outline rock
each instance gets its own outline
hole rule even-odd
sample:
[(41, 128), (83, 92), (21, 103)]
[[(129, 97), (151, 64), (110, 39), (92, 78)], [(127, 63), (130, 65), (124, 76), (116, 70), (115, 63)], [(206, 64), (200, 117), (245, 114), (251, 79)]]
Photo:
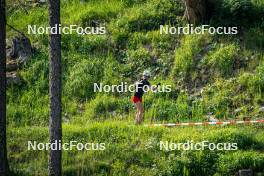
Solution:
[(253, 176), (253, 171), (250, 169), (241, 169), (243, 170), (239, 170), (239, 176)]
[(31, 58), (32, 54), (32, 49), (30, 41), (26, 36), (22, 36), (22, 35), (20, 36), (16, 36), (12, 41), (12, 46), (10, 56), (11, 58), (19, 60), (18, 61), (18, 62), (23, 64), (25, 63)]
[(14, 85), (21, 85), (22, 84), (22, 80), (20, 76), (15, 72), (7, 72), (6, 74), (7, 82), (7, 86)]
[(233, 111), (236, 113), (236, 114), (241, 112), (242, 110), (242, 108), (238, 108)]
[(214, 45), (212, 44), (208, 44), (204, 49), (205, 52), (207, 53), (214, 48)]
[(6, 39), (6, 48), (10, 48), (12, 46), (12, 42), (8, 39)]
[(6, 58), (10, 60), (15, 59), (13, 58), (12, 57), (12, 49), (13, 48), (9, 47), (7, 48), (6, 49)]
[(16, 71), (18, 68), (19, 70), (19, 65), (16, 60), (8, 60), (6, 64), (6, 68), (7, 72)]
[(264, 106), (259, 108), (259, 112), (264, 112)]
[(218, 122), (219, 120), (217, 118), (216, 119), (214, 115), (209, 114), (206, 116), (209, 121), (212, 122)]

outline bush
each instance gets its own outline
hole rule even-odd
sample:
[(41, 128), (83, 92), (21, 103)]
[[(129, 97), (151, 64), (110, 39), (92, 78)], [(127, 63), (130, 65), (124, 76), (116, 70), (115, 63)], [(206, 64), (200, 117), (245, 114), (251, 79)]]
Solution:
[(159, 29), (160, 24), (171, 23), (173, 24), (176, 23), (177, 15), (181, 15), (183, 12), (182, 6), (177, 2), (170, 0), (152, 0), (150, 1), (149, 1), (143, 5), (133, 7), (126, 13), (113, 24), (112, 25), (112, 30), (113, 28), (122, 29), (126, 29), (124, 30), (129, 32), (142, 31), (146, 31), (150, 30)]
[(203, 62), (212, 70), (210, 71), (214, 73), (214, 69), (216, 72), (216, 74), (223, 76), (231, 76), (229, 75), (233, 73), (233, 68), (235, 60), (239, 51), (238, 47), (234, 44), (230, 44), (225, 46), (220, 45), (217, 49), (210, 52)]
[[(221, 119), (226, 118), (230, 118), (231, 116), (230, 115), (232, 114), (229, 114), (231, 110), (229, 108), (234, 106), (234, 103), (240, 104), (242, 102), (233, 102), (232, 100), (232, 99), (235, 95), (235, 82), (233, 79), (228, 80), (218, 79), (213, 85), (209, 85), (205, 88), (203, 89), (202, 96), (205, 108), (206, 106), (207, 108), (207, 112), (213, 113), (216, 117), (217, 118)], [(239, 93), (237, 92), (236, 92), (237, 95)]]
[(257, 76), (256, 76), (258, 80), (259, 85), (263, 88), (264, 88), (264, 62), (263, 62), (258, 66), (257, 71)]
[(203, 46), (207, 44), (210, 39), (207, 35), (187, 35), (189, 36), (185, 36), (182, 40), (182, 42), (180, 47), (176, 49), (175, 54), (175, 59), (174, 66), (172, 72), (172, 76), (174, 80), (180, 78), (185, 78), (190, 71), (193, 66), (193, 61), (198, 53), (202, 50)]
[(131, 50), (134, 51), (142, 49), (146, 50), (149, 54), (148, 54), (151, 59), (147, 62), (149, 62), (148, 67), (151, 67), (151, 69), (156, 76), (159, 74), (164, 76), (168, 76), (170, 70), (174, 59), (173, 55), (174, 53), (174, 49), (178, 43), (178, 36), (166, 35), (164, 35), (160, 34), (158, 30), (154, 30), (156, 31), (150, 31), (146, 33), (140, 32), (136, 32), (129, 38), (128, 49), (129, 47), (128, 54), (130, 54)]
[(150, 67), (152, 63), (152, 59), (150, 54), (148, 50), (142, 47), (139, 48), (135, 50), (128, 50), (127, 54), (128, 56), (127, 61), (131, 68), (132, 72), (140, 73), (143, 70)]
[[(256, 8), (255, 9), (251, 1), (252, 0), (219, 0), (216, 4), (216, 9), (213, 22), (218, 22), (224, 25), (233, 26), (250, 26), (255, 23), (258, 22), (258, 12)], [(255, 20), (251, 20), (255, 18)]]
[(82, 100), (90, 99), (91, 98), (95, 96), (94, 89), (94, 83), (99, 83), (103, 76), (103, 65), (101, 61), (83, 60), (79, 62), (81, 63), (76, 63), (72, 68), (67, 80), (66, 81), (65, 88), (64, 90), (66, 94), (70, 98), (76, 98)]
[(92, 120), (99, 120), (116, 119), (120, 118), (125, 113), (129, 110), (129, 104), (131, 104), (129, 100), (127, 99), (116, 98), (111, 96), (102, 95), (98, 95), (95, 99), (91, 100), (88, 104), (87, 102), (85, 106), (85, 110), (84, 114), (85, 118)]
[(233, 175), (237, 173), (239, 169), (252, 169), (254, 173), (258, 173), (259, 172), (263, 173), (264, 171), (263, 167), (264, 163), (264, 155), (260, 153), (251, 151), (245, 152), (237, 151), (239, 152), (236, 152), (220, 156), (220, 157), (216, 165), (217, 165), (217, 173), (221, 175)]
[(256, 69), (256, 74), (247, 73), (243, 73), (243, 74), (239, 76), (238, 80), (240, 85), (244, 87), (248, 90), (249, 93), (257, 95), (258, 94), (262, 94), (263, 97), (264, 87), (264, 62), (262, 62)]
[(191, 110), (188, 99), (188, 95), (184, 93), (180, 93), (177, 97), (177, 99), (175, 100), (168, 100), (161, 98), (154, 98), (159, 96), (157, 95), (150, 97), (146, 97), (145, 106), (145, 108), (147, 111), (145, 115), (146, 118), (149, 119), (156, 121), (177, 122), (183, 121), (190, 120), (191, 115), (192, 115), (190, 110)]
[(88, 56), (86, 55), (99, 54), (97, 55), (107, 54), (110, 44), (109, 40), (108, 40), (107, 36), (103, 35), (91, 35), (85, 36), (74, 34), (70, 35), (63, 35), (62, 40), (62, 47), (65, 52), (66, 53), (71, 54), (75, 54), (75, 56), (82, 54)]

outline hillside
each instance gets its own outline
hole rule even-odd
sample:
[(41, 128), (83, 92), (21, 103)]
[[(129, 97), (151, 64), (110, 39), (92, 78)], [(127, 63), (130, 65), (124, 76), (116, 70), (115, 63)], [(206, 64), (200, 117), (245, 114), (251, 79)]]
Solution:
[[(263, 125), (231, 127), (189, 127), (177, 129), (149, 128), (143, 126), (133, 127), (135, 109), (130, 99), (133, 93), (94, 92), (94, 83), (101, 83), (105, 85), (118, 85), (122, 82), (133, 84), (144, 70), (150, 70), (152, 75), (150, 80), (151, 84), (171, 85), (173, 91), (161, 93), (147, 93), (144, 97), (144, 123), (187, 122), (207, 121), (212, 118), (222, 120), (247, 120), (264, 119), (264, 0), (216, 0), (214, 12), (208, 26), (238, 27), (238, 35), (221, 35), (206, 33), (200, 35), (168, 34), (161, 34), (160, 25), (171, 27), (188, 26), (187, 21), (183, 18), (185, 7), (182, 1), (172, 0), (61, 0), (61, 20), (63, 26), (75, 25), (80, 26), (105, 27), (106, 31), (105, 35), (80, 35), (76, 34), (62, 35), (63, 83), (63, 125), (64, 137), (66, 141), (73, 138), (96, 141), (106, 140), (110, 146), (108, 152), (76, 153), (65, 152), (63, 161), (65, 175), (195, 175), (231, 175), (237, 173), (239, 169), (250, 168), (259, 174), (264, 173), (263, 138)], [(15, 1), (7, 0), (7, 23), (27, 35), (34, 49), (32, 57), (23, 65), (15, 70), (15, 74), (19, 76), (19, 85), (15, 82), (8, 87), (8, 130), (11, 165), (12, 171), (18, 175), (45, 175), (47, 167), (47, 152), (34, 152), (25, 150), (26, 141), (35, 139), (43, 141), (48, 139), (49, 108), (49, 43), (48, 34), (28, 34), (28, 25), (48, 26), (48, 6), (46, 1)], [(160, 151), (156, 148), (146, 152), (142, 143), (152, 139), (156, 141), (172, 139), (176, 142), (192, 139), (198, 141), (206, 138), (215, 142), (233, 141), (239, 143), (239, 150), (234, 152), (185, 151), (166, 152)], [(8, 44), (19, 33), (8, 27)], [(176, 161), (168, 159), (172, 153)]]
[[(110, 93), (93, 93), (93, 83), (116, 84), (123, 82), (133, 83), (144, 69), (150, 69), (153, 74), (152, 83), (172, 84), (173, 88), (171, 94), (148, 94), (145, 99), (146, 119), (153, 117), (157, 120), (167, 121), (202, 120), (204, 115), (211, 114), (222, 120), (232, 118), (243, 119), (244, 117), (257, 118), (263, 116), (263, 76), (263, 17), (240, 27), (239, 34), (235, 35), (161, 35), (159, 31), (159, 24), (169, 24), (184, 25), (183, 15), (183, 4), (168, 0), (142, 1), (133, 1), (131, 2), (111, 0), (98, 2), (92, 1), (85, 2), (73, 1), (66, 1), (62, 3), (62, 24), (67, 25), (74, 24), (82, 26), (93, 23), (105, 24), (107, 29), (107, 35), (63, 35), (63, 81), (65, 121), (79, 120), (83, 121), (111, 118), (126, 119), (132, 111), (130, 100), (131, 93), (120, 94), (114, 95)], [(33, 57), (19, 72), (25, 83), (19, 87), (14, 86), (9, 89), (9, 108), (8, 116), (10, 125), (48, 125), (48, 71), (48, 35), (28, 35), (36, 51)], [(28, 24), (43, 26), (48, 25), (46, 4), (39, 4), (34, 7), (26, 5), (29, 16), (18, 5), (9, 3), (9, 11), (8, 20), (10, 24), (26, 33)], [(235, 9), (229, 9), (227, 5), (220, 8), (223, 17), (216, 19), (214, 23), (228, 22), (236, 18), (237, 13), (251, 13), (239, 6)], [(253, 0), (250, 4), (256, 13), (263, 15), (263, 3)], [(224, 16), (223, 8), (227, 12), (232, 10), (237, 12), (232, 16)], [(245, 18), (235, 22), (237, 26), (251, 20)], [(18, 35), (11, 28), (8, 36)], [(233, 0), (226, 0), (225, 3), (231, 4)], [(250, 18), (250, 14), (245, 14), (246, 17)]]

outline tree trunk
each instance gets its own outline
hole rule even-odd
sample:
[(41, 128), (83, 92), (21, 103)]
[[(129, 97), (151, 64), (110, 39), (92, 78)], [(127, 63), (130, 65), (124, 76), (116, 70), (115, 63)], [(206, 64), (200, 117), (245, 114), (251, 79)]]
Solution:
[[(50, 85), (49, 89), (50, 93), (50, 120), (49, 124), (50, 134), (50, 142), (52, 143), (56, 142), (57, 143), (61, 142), (62, 137), (61, 116), (62, 107), (61, 102), (61, 34), (50, 34), (50, 58), (49, 75)], [(62, 152), (60, 149), (54, 150), (51, 149), (49, 159), (49, 176), (60, 176), (62, 172), (61, 160), (62, 156)], [(60, 0), (49, 0), (49, 19), (50, 27), (59, 26), (60, 22)]]
[(4, 176), (8, 175), (8, 171), (9, 171), (8, 167), (7, 154), (6, 130), (6, 25), (5, 4), (5, 0), (0, 0), (0, 176)]
[(210, 20), (213, 8), (213, 0), (184, 0), (185, 6), (186, 6), (185, 13), (184, 15), (186, 19), (187, 19), (189, 23), (196, 24), (201, 22), (204, 23), (209, 22), (209, 20)]

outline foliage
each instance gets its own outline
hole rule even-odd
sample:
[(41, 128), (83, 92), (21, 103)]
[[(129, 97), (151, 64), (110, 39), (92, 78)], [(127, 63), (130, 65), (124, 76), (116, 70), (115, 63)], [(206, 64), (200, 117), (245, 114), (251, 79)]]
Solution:
[(224, 45), (219, 45), (216, 50), (211, 51), (208, 55), (204, 60), (205, 65), (208, 65), (211, 70), (212, 68), (212, 72), (216, 72), (216, 74), (219, 74), (223, 76), (228, 76), (233, 73), (233, 69), (235, 62), (237, 53), (239, 53), (239, 51), (238, 47), (234, 44), (229, 44), (231, 45), (222, 46)]
[[(231, 25), (242, 26), (251, 26), (258, 23), (259, 21), (259, 16), (258, 16), (261, 12), (255, 7), (251, 0), (218, 0), (216, 4), (216, 10), (214, 16), (215, 23), (216, 22), (220, 22), (221, 24), (231, 26)], [(256, 18), (253, 20), (251, 19)]]
[(65, 85), (65, 91), (68, 96), (72, 98), (74, 97), (79, 98), (84, 100), (87, 99), (94, 97), (94, 85), (92, 84), (100, 82), (101, 79), (103, 75), (102, 76), (103, 70), (102, 63), (99, 61), (84, 60), (79, 63), (77, 63), (73, 66), (72, 71), (69, 76)]
[[(257, 172), (263, 173), (263, 154), (257, 150), (263, 150), (263, 140), (258, 137), (263, 136), (263, 130), (252, 127), (230, 127), (218, 129), (211, 127), (196, 128), (190, 127), (173, 129), (165, 128), (151, 128), (130, 126), (124, 122), (109, 122), (78, 126), (68, 125), (63, 125), (63, 141), (68, 142), (72, 140), (84, 143), (105, 143), (106, 149), (102, 151), (98, 150), (78, 151), (76, 149), (63, 152), (63, 175), (131, 175), (140, 173), (140, 175), (197, 175), (198, 172), (202, 175), (232, 175), (240, 169), (250, 168)], [(17, 174), (22, 175), (33, 175), (37, 173), (44, 176), (47, 172), (47, 167), (48, 151), (41, 151), (27, 150), (27, 145), (26, 141), (48, 142), (48, 128), (34, 127), (16, 128), (8, 130), (8, 145), (11, 170)], [(176, 143), (184, 143), (188, 140), (197, 143), (206, 140), (212, 143), (224, 142), (237, 143), (238, 147), (238, 151), (220, 151), (207, 149), (198, 151), (192, 150), (176, 150), (170, 151), (160, 150), (160, 141), (168, 141)]]
[(180, 48), (176, 49), (175, 54), (175, 61), (174, 66), (172, 72), (172, 76), (174, 79), (178, 79), (180, 77), (186, 77), (188, 73), (189, 72), (190, 72), (193, 66), (194, 61), (193, 61), (197, 55), (202, 49), (202, 46), (209, 42), (207, 41), (211, 39), (205, 34), (203, 35), (191, 35), (185, 36), (182, 40), (182, 42)]
[[(263, 118), (264, 92), (263, 33), (263, 14), (264, 4), (262, 0), (218, 0), (214, 15), (210, 25), (219, 26), (239, 26), (239, 35), (228, 36), (214, 35), (160, 35), (159, 25), (184, 26), (183, 13), (185, 7), (181, 1), (167, 0), (66, 0), (61, 2), (62, 25), (76, 24), (83, 26), (105, 25), (107, 31), (106, 35), (96, 35), (80, 36), (76, 34), (70, 35), (62, 35), (63, 81), (63, 138), (65, 142), (72, 140), (87, 142), (107, 142), (107, 151), (63, 151), (63, 175), (198, 175), (233, 175), (240, 169), (247, 167), (263, 174), (263, 143), (263, 126), (251, 127), (192, 127), (172, 129), (158, 128), (147, 128), (133, 125), (135, 112), (134, 106), (130, 101), (131, 93), (99, 93), (93, 91), (93, 83), (118, 84), (122, 82), (133, 83), (144, 69), (150, 69), (153, 75), (150, 81), (155, 86), (159, 81), (163, 85), (172, 85), (172, 91), (168, 93), (149, 93), (144, 95), (145, 123), (208, 121), (207, 114), (222, 120), (230, 120), (248, 118)], [(49, 115), (48, 78), (49, 66), (48, 62), (49, 42), (48, 35), (29, 35), (30, 39), (36, 51), (32, 59), (17, 72), (23, 77), (23, 85), (8, 87), (8, 149), (11, 169), (14, 175), (45, 175), (47, 171), (47, 151), (28, 151), (25, 141), (34, 140), (41, 142), (48, 142), (48, 119)], [(33, 8), (28, 1), (22, 8), (15, 2), (8, 0), (7, 22), (27, 34), (27, 24), (35, 24), (39, 26), (48, 26), (47, 4), (40, 4)], [(184, 142), (188, 139), (195, 141), (208, 140), (215, 142), (238, 142), (238, 151), (160, 151), (158, 143), (162, 140)], [(9, 43), (16, 32), (7, 27)], [(27, 9), (28, 15), (23, 9)]]

